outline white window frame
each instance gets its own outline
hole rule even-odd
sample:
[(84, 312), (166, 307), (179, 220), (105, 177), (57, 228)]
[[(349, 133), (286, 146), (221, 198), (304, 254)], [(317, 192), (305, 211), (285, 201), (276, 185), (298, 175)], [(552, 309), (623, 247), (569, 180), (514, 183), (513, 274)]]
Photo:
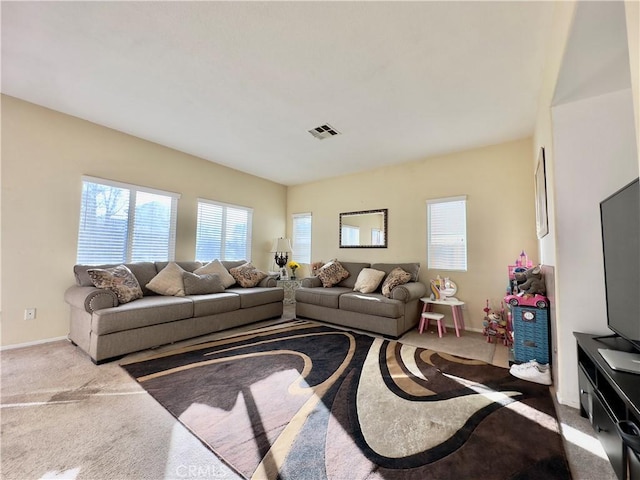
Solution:
[[(432, 199), (427, 201), (427, 264), (429, 269), (456, 271), (468, 271), (468, 246), (467, 223), (467, 195), (460, 196)], [(463, 216), (454, 223), (450, 224), (442, 223), (436, 226), (435, 221), (441, 217), (435, 215), (439, 207), (447, 208), (446, 204), (456, 203), (464, 208), (459, 213)], [(457, 252), (460, 242), (464, 248), (461, 252)], [(439, 226), (440, 234), (433, 232)], [(451, 204), (450, 208), (455, 206)]]
[[(309, 212), (292, 214), (292, 251), (293, 249), (292, 259), (297, 262), (310, 264), (312, 256), (312, 230), (313, 226), (312, 221), (312, 213)], [(304, 226), (308, 221), (308, 232), (303, 231)]]
[[(88, 251), (81, 256), (81, 250), (80, 238), (84, 223), (82, 218), (79, 219), (78, 241), (76, 259), (78, 263), (99, 264), (103, 263), (129, 263), (133, 261), (171, 261), (175, 259), (176, 228), (177, 220), (177, 203), (181, 196), (180, 194), (132, 184), (83, 175), (81, 178), (83, 187), (82, 188), (80, 214), (81, 218), (83, 214), (84, 190), (84, 184), (89, 183), (127, 190), (129, 194), (127, 217), (127, 237), (123, 256), (116, 262), (106, 257), (94, 256), (89, 260), (85, 257)], [(133, 258), (134, 231), (136, 226), (136, 202), (138, 193), (146, 193), (166, 197), (170, 200), (171, 204), (169, 231), (167, 242), (167, 258), (161, 258), (157, 257)], [(99, 241), (96, 236), (93, 241)]]
[[(237, 205), (222, 202), (203, 198), (197, 198), (197, 205), (196, 244), (196, 257), (198, 256), (198, 247), (201, 205), (210, 205), (222, 208), (221, 237), (220, 254), (218, 260), (224, 260), (228, 261), (241, 260), (251, 261), (252, 243), (252, 230), (253, 208)], [(229, 209), (240, 210), (246, 212), (247, 216), (247, 220), (245, 242), (245, 246), (243, 258), (232, 258), (227, 255), (226, 244), (228, 221), (227, 223)], [(201, 261), (209, 261), (214, 260), (214, 258), (195, 258)]]

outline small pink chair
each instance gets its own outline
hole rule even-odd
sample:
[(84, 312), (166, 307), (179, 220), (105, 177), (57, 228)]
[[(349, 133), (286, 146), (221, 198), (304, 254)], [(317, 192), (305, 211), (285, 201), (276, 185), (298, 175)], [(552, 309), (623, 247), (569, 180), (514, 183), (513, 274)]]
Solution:
[(446, 335), (446, 327), (443, 322), (444, 315), (439, 313), (431, 312), (422, 312), (419, 328), (420, 335), (422, 334), (425, 327), (428, 329), (431, 320), (435, 320), (437, 323), (439, 337), (441, 338), (444, 332)]

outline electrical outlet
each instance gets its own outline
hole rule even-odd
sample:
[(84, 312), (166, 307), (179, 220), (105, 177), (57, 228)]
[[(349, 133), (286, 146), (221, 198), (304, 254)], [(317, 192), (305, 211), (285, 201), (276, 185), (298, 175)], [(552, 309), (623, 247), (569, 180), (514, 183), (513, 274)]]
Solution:
[(27, 320), (32, 320), (36, 318), (36, 308), (26, 308), (24, 312), (24, 319)]

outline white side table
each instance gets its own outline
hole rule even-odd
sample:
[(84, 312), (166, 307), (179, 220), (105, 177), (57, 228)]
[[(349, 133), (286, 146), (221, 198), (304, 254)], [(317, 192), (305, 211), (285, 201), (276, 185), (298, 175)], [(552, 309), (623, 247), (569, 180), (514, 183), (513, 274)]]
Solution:
[(457, 337), (460, 337), (460, 331), (465, 329), (462, 306), (466, 303), (459, 300), (433, 300), (428, 297), (424, 297), (420, 300), (424, 303), (422, 313), (433, 311), (433, 305), (442, 305), (451, 307), (453, 319)]
[(284, 291), (284, 298), (283, 303), (288, 304), (295, 304), (295, 292), (301, 285), (301, 280), (295, 279), (291, 279), (287, 280), (278, 280), (276, 286), (283, 287)]

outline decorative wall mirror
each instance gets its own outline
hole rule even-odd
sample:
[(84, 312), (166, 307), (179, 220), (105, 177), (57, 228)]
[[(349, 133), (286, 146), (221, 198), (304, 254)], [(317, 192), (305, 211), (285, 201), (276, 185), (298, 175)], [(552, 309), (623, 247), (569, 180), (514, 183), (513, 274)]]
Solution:
[(340, 248), (387, 248), (387, 209), (374, 210), (351, 212), (340, 213), (339, 218), (340, 222), (339, 229), (340, 234), (339, 245)]

